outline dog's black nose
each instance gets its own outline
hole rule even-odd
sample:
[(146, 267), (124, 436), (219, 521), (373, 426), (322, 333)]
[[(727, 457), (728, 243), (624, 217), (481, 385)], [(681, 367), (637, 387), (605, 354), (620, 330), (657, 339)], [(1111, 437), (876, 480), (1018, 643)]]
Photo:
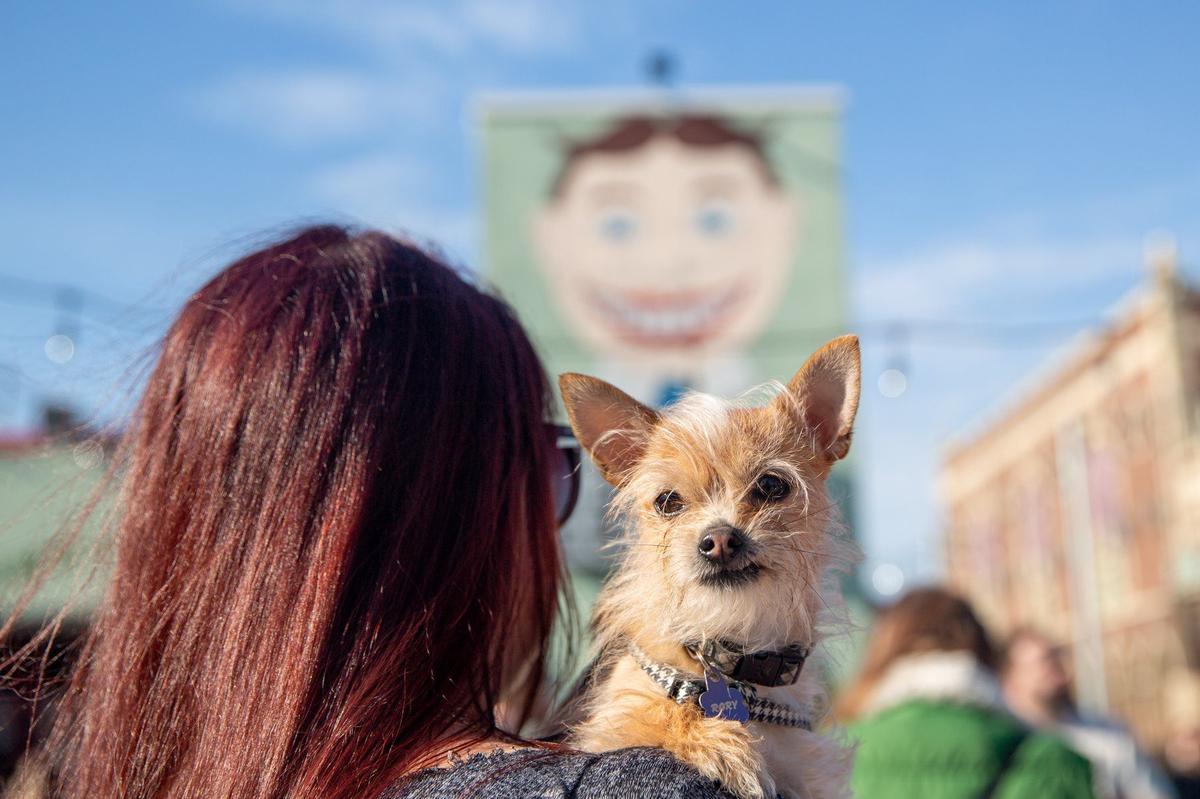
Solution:
[(737, 528), (727, 524), (719, 524), (707, 528), (703, 533), (698, 546), (701, 554), (712, 562), (724, 565), (734, 560), (742, 554), (746, 545), (746, 539), (744, 533)]

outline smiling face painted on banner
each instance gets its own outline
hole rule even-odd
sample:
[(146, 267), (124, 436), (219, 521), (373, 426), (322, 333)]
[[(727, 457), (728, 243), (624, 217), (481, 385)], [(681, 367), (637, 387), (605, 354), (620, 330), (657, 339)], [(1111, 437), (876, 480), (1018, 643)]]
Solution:
[(705, 357), (739, 351), (753, 341), (772, 317), (785, 287), (797, 236), (796, 202), (779, 186), (755, 138), (733, 130), (717, 118), (682, 118), (674, 120), (626, 120), (594, 142), (576, 147), (568, 157), (550, 199), (536, 217), (534, 236), (537, 254), (563, 318), (583, 340), (602, 355), (639, 359), (654, 367), (678, 369)]

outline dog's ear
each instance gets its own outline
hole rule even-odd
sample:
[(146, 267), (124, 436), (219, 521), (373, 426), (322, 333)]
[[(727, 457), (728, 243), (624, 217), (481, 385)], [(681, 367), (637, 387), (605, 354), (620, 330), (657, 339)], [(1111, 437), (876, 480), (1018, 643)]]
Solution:
[(644, 453), (651, 429), (658, 420), (657, 413), (613, 386), (599, 379), (581, 374), (569, 373), (560, 376), (559, 385), (564, 404), (572, 427), (579, 442), (589, 453), (607, 481), (618, 486)]
[(801, 422), (813, 438), (819, 451), (825, 454), (831, 462), (845, 457), (849, 450), (860, 393), (861, 369), (859, 341), (855, 335), (846, 335), (830, 341), (810, 357), (789, 383), (787, 397), (781, 397), (793, 411), (799, 413)]

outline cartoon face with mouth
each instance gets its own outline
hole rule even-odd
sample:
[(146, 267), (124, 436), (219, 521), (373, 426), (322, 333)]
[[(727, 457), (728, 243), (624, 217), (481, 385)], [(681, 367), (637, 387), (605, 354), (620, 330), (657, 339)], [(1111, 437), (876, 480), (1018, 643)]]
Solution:
[(548, 201), (535, 218), (533, 242), (563, 317), (589, 345), (607, 356), (631, 356), (676, 370), (697, 358), (739, 350), (755, 338), (772, 317), (783, 292), (796, 236), (796, 206), (782, 189), (755, 136), (736, 130), (717, 117), (627, 118), (596, 139), (575, 145), (569, 152)]

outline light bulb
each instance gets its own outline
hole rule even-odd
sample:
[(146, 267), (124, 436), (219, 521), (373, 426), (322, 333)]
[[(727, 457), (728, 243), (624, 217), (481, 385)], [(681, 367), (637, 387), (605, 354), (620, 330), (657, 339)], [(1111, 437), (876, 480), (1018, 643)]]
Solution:
[(62, 334), (54, 334), (47, 339), (44, 345), (44, 351), (47, 358), (55, 364), (65, 364), (73, 359), (75, 352), (75, 343), (69, 336)]
[(907, 389), (908, 380), (906, 374), (899, 369), (892, 367), (884, 370), (879, 376), (877, 385), (879, 390), (882, 395), (888, 398), (897, 398), (903, 395)]

